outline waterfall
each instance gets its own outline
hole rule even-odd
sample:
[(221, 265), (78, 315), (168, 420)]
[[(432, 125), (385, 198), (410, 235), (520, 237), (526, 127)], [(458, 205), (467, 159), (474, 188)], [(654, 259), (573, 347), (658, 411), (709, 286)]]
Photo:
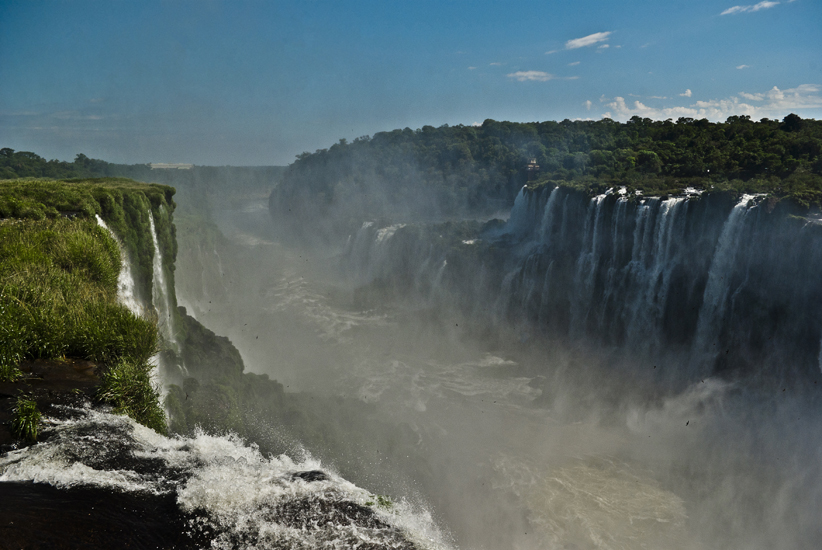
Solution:
[(165, 278), (162, 261), (162, 255), (159, 247), (153, 214), (149, 212), (149, 221), (154, 251), (152, 268), (153, 272), (152, 298), (155, 310), (158, 316), (159, 326), (161, 333), (165, 339), (175, 347), (177, 346), (173, 322), (173, 317), (170, 304), (169, 293)]
[[(653, 201), (655, 220), (650, 220), (651, 208), (646, 205), (637, 210), (636, 227), (633, 242), (632, 258), (626, 269), (627, 280), (625, 286), (631, 294), (624, 303), (627, 326), (627, 333), (634, 346), (646, 352), (660, 343), (660, 333), (673, 271), (680, 263), (676, 253), (677, 247), (684, 239), (684, 224), (678, 224), (687, 203), (686, 198), (673, 198), (662, 201)], [(650, 330), (652, 338), (647, 337)]]
[(105, 229), (112, 237), (117, 244), (121, 254), (121, 268), (118, 276), (117, 297), (118, 301), (125, 306), (136, 315), (140, 316), (144, 314), (144, 309), (137, 298), (135, 291), (135, 281), (130, 260), (122, 243), (116, 235), (107, 225), (99, 215), (95, 215), (98, 225)]
[(576, 284), (572, 297), (572, 311), (571, 334), (577, 337), (581, 336), (586, 332), (588, 319), (593, 298), (595, 281), (600, 257), (600, 229), (605, 211), (606, 194), (602, 194), (591, 199), (586, 217), (583, 239), (583, 247), (577, 262)]
[[(0, 483), (48, 484), (59, 490), (61, 497), (75, 506), (85, 506), (84, 495), (92, 494), (104, 526), (144, 508), (128, 506), (120, 517), (124, 502), (148, 503), (149, 513), (139, 514), (134, 521), (143, 529), (158, 529), (170, 524), (203, 541), (196, 547), (223, 548), (287, 548), (297, 550), (324, 548), (418, 548), (422, 550), (446, 550), (451, 547), (426, 507), (405, 500), (389, 501), (345, 480), (304, 451), (299, 460), (285, 456), (264, 456), (255, 445), (248, 445), (236, 435), (209, 435), (198, 429), (192, 436), (166, 438), (124, 416), (71, 408), (71, 420), (51, 418), (44, 429), (51, 435), (43, 441), (0, 456)], [(175, 544), (134, 544), (138, 547), (179, 547)], [(36, 500), (38, 493), (30, 488), (26, 498)], [(51, 509), (48, 503), (33, 501), (46, 510)], [(160, 507), (163, 502), (173, 503), (169, 508)], [(155, 516), (151, 509), (166, 510)], [(22, 504), (32, 509), (29, 500)]]
[(706, 363), (715, 357), (720, 351), (717, 346), (722, 322), (727, 308), (733, 270), (736, 266), (737, 254), (749, 204), (756, 196), (745, 194), (733, 209), (724, 225), (712, 259), (698, 320), (696, 339), (694, 346), (694, 359), (701, 363)]
[[(490, 326), (500, 329), (513, 322), (519, 332), (535, 330), (605, 350), (610, 356), (638, 365), (664, 363), (687, 378), (723, 369), (744, 371), (764, 362), (769, 366), (758, 372), (822, 372), (822, 319), (813, 309), (822, 295), (818, 265), (822, 264), (822, 228), (812, 223), (804, 228), (784, 210), (775, 211), (753, 208), (755, 196), (746, 194), (737, 200), (725, 193), (696, 196), (633, 198), (602, 195), (591, 198), (573, 190), (561, 187), (522, 191), (502, 232), (492, 223), (472, 234), (459, 227), (412, 225), (401, 233), (364, 225), (353, 240), (346, 257), (353, 272), (369, 275), (358, 280), (362, 285), (380, 280), (416, 300), (428, 300), (434, 305), (459, 308), (471, 316), (481, 312)], [(441, 275), (446, 257), (448, 274)]]
[(543, 217), (541, 221), (538, 238), (543, 244), (549, 244), (553, 230), (553, 226), (556, 215), (556, 211), (559, 207), (558, 197), (560, 193), (559, 187), (555, 187), (551, 192), (548, 200), (545, 206)]
[(527, 192), (527, 187), (523, 186), (516, 198), (508, 220), (505, 227), (505, 233), (510, 234), (520, 239), (526, 237), (532, 228), (535, 222), (534, 199), (535, 193)]

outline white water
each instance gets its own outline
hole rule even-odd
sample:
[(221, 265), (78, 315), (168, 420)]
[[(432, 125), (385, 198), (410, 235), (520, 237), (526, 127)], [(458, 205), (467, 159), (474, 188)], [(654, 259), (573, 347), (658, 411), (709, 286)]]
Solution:
[(695, 346), (698, 361), (708, 362), (720, 353), (718, 329), (728, 305), (731, 282), (727, 276), (734, 264), (743, 238), (744, 221), (749, 210), (748, 206), (755, 196), (745, 194), (733, 209), (724, 225), (713, 257), (703, 298), (703, 305), (699, 316)]
[(95, 215), (98, 224), (108, 232), (117, 243), (120, 250), (122, 262), (120, 271), (118, 277), (117, 300), (136, 315), (141, 316), (144, 314), (144, 308), (137, 298), (135, 292), (135, 281), (132, 270), (131, 261), (120, 240), (99, 215)]
[[(190, 524), (195, 531), (208, 527), (219, 531), (210, 548), (225, 549), (284, 547), (296, 549), (351, 548), (370, 543), (390, 546), (405, 539), (415, 542), (422, 549), (446, 549), (448, 545), (427, 511), (406, 500), (380, 506), (372, 494), (344, 480), (307, 454), (296, 461), (288, 456), (266, 457), (233, 435), (215, 436), (200, 432), (190, 438), (165, 438), (125, 417), (85, 409), (78, 420), (61, 421), (45, 418), (43, 434), (47, 440), (34, 446), (11, 452), (0, 458), (0, 481), (30, 481), (49, 484), (61, 488), (91, 486), (132, 493), (175, 494), (180, 510), (197, 516)], [(324, 503), (354, 503), (372, 510), (376, 518), (391, 528), (364, 527), (344, 521), (318, 524), (308, 531), (281, 518), (275, 511), (290, 506), (320, 506)], [(326, 479), (310, 482), (292, 475), (299, 472), (323, 470)], [(134, 469), (110, 464), (121, 464), (124, 459), (135, 464)], [(151, 461), (150, 468), (139, 467), (141, 460)], [(245, 540), (241, 547), (236, 540)]]
[(176, 334), (173, 324), (173, 317), (170, 304), (169, 291), (165, 278), (163, 266), (163, 257), (159, 247), (155, 226), (153, 214), (149, 211), (149, 221), (154, 251), (152, 267), (153, 269), (153, 303), (158, 316), (159, 326), (161, 333), (167, 342), (175, 348), (177, 347)]

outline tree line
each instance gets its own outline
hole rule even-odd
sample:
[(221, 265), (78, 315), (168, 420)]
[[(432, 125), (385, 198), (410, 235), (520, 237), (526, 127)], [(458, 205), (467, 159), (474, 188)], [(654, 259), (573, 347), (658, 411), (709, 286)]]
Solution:
[[(405, 128), (363, 137), (348, 142), (344, 139), (326, 149), (302, 153), (288, 169), (272, 203), (287, 205), (309, 198), (315, 204), (389, 215), (409, 209), (438, 216), (494, 211), (504, 204), (509, 205), (523, 184), (560, 183), (584, 187), (593, 193), (618, 185), (649, 194), (667, 194), (689, 186), (773, 193), (778, 196), (794, 196), (805, 205), (822, 203), (822, 122), (791, 114), (780, 120), (753, 121), (747, 116), (733, 116), (720, 123), (687, 118), (659, 121), (634, 116), (624, 124), (612, 120), (518, 123), (487, 120), (480, 126), (425, 126), (416, 130)], [(528, 171), (532, 158), (540, 168)]]

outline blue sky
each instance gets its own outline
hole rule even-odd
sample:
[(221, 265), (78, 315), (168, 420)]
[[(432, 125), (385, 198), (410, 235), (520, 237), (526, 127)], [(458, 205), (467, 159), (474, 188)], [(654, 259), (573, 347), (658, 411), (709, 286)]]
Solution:
[(389, 0), (361, 2), (287, 1), (0, 1), (0, 146), (70, 161), (78, 153), (115, 162), (186, 162), (209, 165), (288, 164), (299, 153), (327, 147), (337, 141), (397, 128), (481, 123), (485, 119), (531, 121), (610, 117), (623, 122), (634, 115), (658, 119), (689, 117), (722, 120), (735, 114), (781, 119), (792, 111), (805, 118), (822, 118), (822, 2), (816, 0), (742, 2), (738, 0), (521, 2)]

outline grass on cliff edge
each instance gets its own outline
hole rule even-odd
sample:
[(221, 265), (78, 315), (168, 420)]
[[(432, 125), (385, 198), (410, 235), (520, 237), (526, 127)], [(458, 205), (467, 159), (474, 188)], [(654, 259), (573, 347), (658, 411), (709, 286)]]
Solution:
[[(113, 404), (116, 409), (161, 432), (165, 432), (165, 421), (156, 419), (156, 411), (145, 414), (133, 412), (148, 410), (144, 402), (146, 395), (154, 395), (148, 375), (148, 359), (157, 352), (158, 342), (156, 321), (138, 317), (116, 301), (117, 279), (121, 265), (120, 251), (112, 237), (92, 219), (57, 219), (0, 219), (0, 365), (4, 371), (15, 369), (23, 359), (74, 357), (90, 360), (104, 366), (102, 399)], [(145, 376), (119, 375), (123, 362), (143, 369)], [(119, 380), (115, 385), (108, 380), (113, 376)], [(162, 413), (155, 395), (155, 407)]]

